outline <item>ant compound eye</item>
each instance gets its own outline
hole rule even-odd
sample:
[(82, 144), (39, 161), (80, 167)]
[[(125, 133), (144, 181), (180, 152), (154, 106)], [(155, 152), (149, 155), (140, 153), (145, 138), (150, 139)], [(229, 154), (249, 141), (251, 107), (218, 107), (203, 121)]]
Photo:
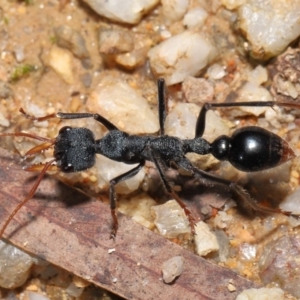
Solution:
[(69, 173), (70, 172), (74, 172), (74, 166), (72, 164), (69, 164), (61, 166), (61, 170), (64, 172)]
[(71, 129), (71, 127), (69, 126), (65, 126), (63, 127), (59, 130), (59, 134), (64, 133), (66, 131), (70, 131)]

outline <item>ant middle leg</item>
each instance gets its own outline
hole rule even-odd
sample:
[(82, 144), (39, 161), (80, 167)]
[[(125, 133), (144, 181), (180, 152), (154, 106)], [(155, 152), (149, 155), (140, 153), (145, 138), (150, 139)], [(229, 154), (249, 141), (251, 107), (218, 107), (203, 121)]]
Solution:
[(143, 160), (134, 168), (130, 170), (125, 173), (118, 176), (111, 180), (110, 181), (110, 191), (109, 195), (110, 199), (110, 204), (111, 214), (113, 221), (113, 228), (111, 232), (110, 239), (115, 239), (118, 228), (118, 219), (116, 213), (116, 202), (117, 198), (115, 190), (115, 185), (122, 181), (129, 179), (136, 175), (141, 169), (145, 164), (145, 161)]
[(157, 169), (160, 176), (160, 178), (167, 193), (171, 195), (176, 201), (184, 211), (189, 221), (190, 226), (192, 234), (195, 234), (195, 226), (196, 221), (191, 212), (187, 207), (186, 205), (180, 198), (173, 190), (171, 186), (167, 180), (163, 170), (166, 166), (163, 160), (160, 159), (160, 157), (157, 152), (153, 149), (149, 147), (149, 151), (151, 158)]

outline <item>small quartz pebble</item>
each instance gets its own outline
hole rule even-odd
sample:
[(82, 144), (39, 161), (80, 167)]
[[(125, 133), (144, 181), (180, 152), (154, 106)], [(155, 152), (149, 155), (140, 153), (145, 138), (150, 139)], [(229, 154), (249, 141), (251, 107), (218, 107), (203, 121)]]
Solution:
[[(114, 161), (99, 154), (96, 159), (96, 171), (97, 181), (98, 187), (102, 190), (108, 189), (110, 180), (134, 168), (136, 164), (132, 165)], [(135, 176), (119, 183), (116, 187), (117, 193), (122, 194), (128, 194), (133, 191), (137, 190), (140, 184), (144, 178), (145, 174), (144, 167)]]
[(116, 55), (116, 62), (126, 68), (130, 70), (140, 65), (142, 65), (146, 62), (147, 56), (149, 50), (152, 45), (152, 40), (147, 37), (146, 35), (140, 34), (135, 34), (134, 45), (134, 47), (132, 51), (125, 53), (123, 53)]
[(219, 245), (215, 234), (211, 232), (207, 224), (202, 221), (201, 221), (196, 224), (196, 225), (195, 229), (196, 233), (194, 238), (195, 240), (196, 251), (198, 255), (203, 256), (204, 256), (211, 252), (220, 250), (219, 249)]
[(148, 105), (147, 100), (140, 95), (138, 91), (122, 80), (116, 79), (112, 76), (104, 76), (98, 85), (92, 92), (87, 102), (88, 109), (92, 112), (96, 112), (105, 117), (120, 129), (132, 134), (139, 134), (143, 133), (145, 134), (154, 133), (159, 130), (159, 126), (157, 117)]
[(176, 277), (180, 276), (183, 270), (183, 266), (184, 262), (183, 258), (180, 256), (176, 256), (164, 262), (162, 267), (163, 279), (165, 283), (169, 283), (173, 282)]
[(165, 22), (167, 25), (177, 21), (183, 18), (184, 15), (188, 8), (189, 4), (189, 0), (162, 0), (162, 12), (163, 18)]
[(49, 55), (49, 59), (48, 63), (59, 76), (66, 82), (70, 84), (74, 83), (74, 77), (72, 67), (72, 54), (67, 50), (61, 48), (55, 45), (51, 48)]
[(76, 283), (71, 282), (67, 288), (66, 291), (67, 294), (73, 297), (79, 297), (82, 293), (84, 289), (83, 287), (79, 287), (74, 284)]
[[(167, 134), (178, 137), (184, 139), (189, 139), (194, 138), (196, 124), (198, 116), (200, 111), (200, 107), (193, 103), (178, 103), (172, 111), (168, 115), (166, 119), (165, 126), (165, 130)], [(215, 139), (221, 135), (230, 135), (230, 129), (228, 124), (213, 111), (209, 110), (206, 115), (206, 125), (204, 134), (203, 138), (211, 142)]]
[(224, 67), (223, 67), (219, 64), (214, 64), (208, 68), (207, 73), (209, 79), (212, 80), (218, 80), (223, 78), (226, 74)]
[(231, 283), (229, 283), (227, 287), (230, 292), (235, 292), (236, 291), (236, 287)]
[(200, 8), (196, 8), (189, 10), (185, 15), (183, 20), (183, 24), (189, 28), (198, 27), (199, 27), (203, 26), (208, 16), (208, 14), (204, 9)]
[(33, 263), (33, 259), (26, 253), (11, 245), (7, 244), (0, 240), (0, 286), (4, 288), (11, 289), (19, 287), (23, 285), (28, 278), (30, 274), (30, 269)]
[(139, 22), (144, 14), (147, 14), (157, 3), (158, 5), (159, 0), (128, 0), (124, 1), (114, 0), (106, 1), (108, 0), (84, 0), (90, 7), (100, 15), (105, 17), (113, 21), (132, 24), (135, 24)]
[(180, 206), (175, 200), (170, 200), (164, 204), (155, 206), (151, 208), (152, 211), (155, 216), (154, 222), (160, 234), (168, 238), (174, 238), (181, 234), (189, 233), (190, 231), (189, 223), (184, 211)]
[(282, 289), (278, 288), (264, 288), (256, 289), (252, 288), (243, 291), (237, 296), (236, 300), (282, 300), (286, 299), (284, 295), (284, 291)]
[(279, 54), (294, 40), (300, 35), (300, 17), (299, 13), (300, 7), (300, 1), (280, 1), (266, 0), (262, 1), (250, 0), (244, 3), (238, 8), (239, 25), (241, 30), (251, 44), (251, 52), (254, 57), (260, 59), (267, 59)]
[(116, 54), (120, 53), (129, 52), (133, 50), (134, 46), (134, 38), (132, 32), (127, 29), (123, 29), (119, 28), (118, 29), (104, 26), (100, 26), (98, 36), (99, 52), (105, 54)]
[(39, 293), (31, 291), (26, 291), (25, 296), (23, 299), (34, 300), (49, 300), (51, 299), (46, 296)]
[(90, 285), (91, 283), (88, 281), (78, 276), (74, 275), (72, 279), (72, 280), (76, 287), (83, 288), (84, 288)]
[[(248, 82), (239, 90), (238, 95), (237, 103), (239, 101), (243, 101), (247, 102), (252, 101), (257, 101), (258, 98), (261, 101), (272, 101), (272, 97), (270, 93), (267, 89), (252, 82)], [(239, 110), (242, 111), (246, 112), (248, 114), (252, 114), (256, 116), (258, 116), (266, 112), (269, 108), (270, 111), (273, 108), (265, 107), (240, 107)]]
[(189, 31), (185, 31), (185, 32), (175, 35), (152, 48), (148, 53), (151, 68), (154, 74), (158, 77), (164, 77), (168, 86), (170, 85), (182, 82), (187, 76), (193, 76), (197, 75), (206, 67), (208, 63), (216, 57), (217, 53), (215, 47), (210, 42), (197, 32)]
[(151, 207), (155, 205), (157, 205), (156, 201), (146, 194), (143, 193), (129, 199), (120, 199), (118, 205), (118, 211), (130, 217), (136, 222), (140, 224), (149, 229), (153, 229), (155, 227), (153, 218), (154, 219), (151, 213)]
[(279, 206), (281, 210), (289, 212), (291, 212), (297, 215), (300, 214), (300, 188), (297, 188), (294, 192), (287, 197), (285, 199), (283, 202), (281, 202)]
[(69, 49), (76, 57), (81, 58), (89, 58), (89, 53), (86, 47), (86, 44), (84, 39), (80, 32), (74, 29), (67, 25), (64, 25), (60, 26), (55, 29), (55, 33), (57, 40), (57, 45), (64, 48)]
[(273, 282), (277, 283), (286, 291), (287, 291), (295, 297), (300, 298), (300, 287), (299, 283), (300, 279), (300, 237), (297, 235), (289, 235), (287, 234), (276, 240), (266, 245), (260, 259), (259, 264), (259, 273), (260, 277), (265, 284)]
[(182, 86), (182, 90), (184, 97), (185, 100), (190, 103), (198, 103), (198, 104), (212, 101), (214, 97), (214, 87), (212, 82), (206, 79), (202, 78), (197, 78), (189, 76), (183, 81)]
[(237, 8), (246, 2), (246, 0), (221, 0), (221, 2), (227, 9), (232, 10)]

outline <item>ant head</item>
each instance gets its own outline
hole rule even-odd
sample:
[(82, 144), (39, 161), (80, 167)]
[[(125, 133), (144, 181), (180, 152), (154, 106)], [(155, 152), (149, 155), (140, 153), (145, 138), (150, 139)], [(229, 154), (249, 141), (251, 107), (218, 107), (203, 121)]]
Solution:
[(77, 172), (89, 169), (95, 164), (95, 140), (94, 135), (92, 131), (86, 128), (74, 128), (66, 126), (66, 127), (61, 128), (55, 142), (54, 147), (54, 157), (57, 163), (58, 168), (63, 172), (67, 173), (72, 172)]

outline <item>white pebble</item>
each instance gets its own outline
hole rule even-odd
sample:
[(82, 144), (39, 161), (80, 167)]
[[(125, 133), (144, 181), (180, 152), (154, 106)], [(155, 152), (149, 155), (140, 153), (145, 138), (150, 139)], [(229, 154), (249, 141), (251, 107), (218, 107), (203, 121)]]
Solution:
[(280, 203), (279, 207), (284, 211), (288, 212), (292, 212), (295, 214), (300, 214), (300, 188), (297, 188), (293, 193), (286, 197), (284, 201)]
[(22, 45), (17, 45), (14, 50), (14, 52), (17, 62), (22, 62), (25, 58), (24, 50), (24, 46)]
[(27, 291), (26, 293), (27, 297), (23, 297), (26, 299), (31, 300), (50, 300), (49, 298), (39, 293), (31, 291)]
[(51, 49), (49, 55), (49, 64), (58, 75), (65, 81), (70, 84), (72, 84), (74, 80), (72, 66), (72, 54), (67, 50), (58, 47), (54, 45)]
[(190, 231), (189, 222), (183, 210), (175, 200), (170, 200), (164, 204), (155, 206), (151, 208), (152, 211), (155, 216), (154, 222), (160, 234), (168, 238), (174, 238), (181, 234), (189, 233)]
[(185, 14), (183, 21), (183, 24), (189, 28), (198, 27), (199, 27), (203, 26), (208, 16), (208, 14), (205, 9), (199, 8), (195, 8), (190, 10)]
[[(105, 157), (106, 156), (98, 155), (96, 161), (96, 171), (98, 187), (102, 190), (107, 190), (109, 186), (109, 181), (114, 178), (134, 168), (136, 164), (130, 165), (132, 164), (127, 164), (111, 160)], [(137, 190), (145, 175), (143, 167), (138, 174), (131, 178), (126, 180), (122, 181), (116, 185), (116, 189), (117, 193), (122, 194), (126, 194), (130, 193), (135, 190)]]
[(110, 121), (120, 129), (132, 134), (137, 134), (144, 133), (148, 134), (157, 132), (159, 128), (157, 117), (152, 111), (149, 106), (146, 99), (141, 96), (138, 91), (130, 86), (124, 81), (115, 78), (111, 76), (106, 76), (100, 81), (99, 85), (95, 88), (87, 102), (87, 106), (90, 111), (99, 113)]
[[(244, 102), (251, 101), (272, 101), (272, 97), (270, 93), (267, 89), (252, 82), (247, 82), (239, 91), (239, 93), (237, 101), (246, 101)], [(239, 110), (242, 111), (258, 116), (264, 113), (269, 109), (273, 109), (272, 108), (264, 107), (240, 107)]]
[(100, 15), (105, 17), (113, 21), (121, 22), (125, 23), (134, 24), (138, 23), (141, 19), (143, 15), (147, 14), (156, 4), (158, 4), (159, 0), (128, 0), (124, 1), (114, 0), (106, 1), (108, 0), (84, 0), (88, 5)]
[(223, 78), (226, 74), (224, 67), (218, 64), (214, 64), (208, 68), (207, 73), (209, 79), (214, 80), (218, 80)]
[(194, 76), (200, 73), (201, 70), (206, 67), (209, 62), (216, 57), (216, 50), (209, 41), (204, 38), (197, 32), (185, 31), (166, 40), (151, 49), (148, 53), (152, 70), (157, 77), (164, 77), (168, 85), (176, 84), (183, 81), (188, 76)]
[(240, 27), (243, 32), (245, 32), (246, 37), (251, 44), (252, 52), (254, 56), (262, 59), (266, 59), (279, 54), (294, 40), (300, 35), (300, 16), (299, 12), (300, 8), (300, 1), (279, 1), (267, 0), (261, 1), (253, 0), (249, 0), (239, 8), (238, 13), (240, 21)]
[(252, 288), (243, 291), (237, 296), (236, 300), (283, 300), (285, 299), (283, 290), (279, 288), (264, 288), (256, 289)]
[(82, 293), (84, 289), (85, 288), (80, 287), (77, 287), (72, 281), (68, 287), (67, 286), (66, 293), (72, 297), (79, 297)]
[(183, 17), (188, 8), (189, 4), (189, 0), (163, 0), (161, 1), (162, 5), (162, 10), (163, 18), (166, 24), (170, 24), (179, 20)]
[(139, 194), (138, 196), (132, 197), (129, 199), (124, 199), (124, 201), (120, 199), (118, 206), (118, 211), (127, 215), (128, 216), (132, 217), (133, 220), (138, 223), (150, 229), (154, 229), (154, 223), (153, 221), (154, 219), (151, 213), (151, 207), (155, 205), (157, 205), (156, 201), (146, 194)]
[(108, 28), (104, 27), (100, 27), (98, 35), (99, 52), (101, 53), (110, 54), (115, 54), (127, 52), (132, 51), (134, 47), (134, 37), (131, 31), (126, 29), (122, 29)]
[(196, 225), (195, 229), (196, 233), (194, 238), (195, 240), (196, 251), (198, 255), (203, 256), (204, 256), (211, 252), (220, 250), (219, 249), (219, 245), (216, 237), (214, 233), (211, 232), (207, 224), (202, 221), (201, 221), (196, 224)]
[(165, 283), (171, 283), (176, 277), (180, 276), (183, 270), (183, 265), (184, 261), (182, 257), (180, 256), (175, 256), (168, 260), (163, 263), (162, 271), (163, 275), (163, 279)]
[(1, 111), (0, 112), (0, 125), (4, 127), (8, 127), (10, 124), (9, 120), (5, 117)]
[(28, 278), (30, 274), (30, 269), (33, 263), (32, 258), (28, 254), (9, 244), (7, 244), (0, 240), (0, 286), (4, 288), (11, 289), (16, 288), (21, 286), (25, 283)]
[(251, 262), (255, 261), (255, 260), (257, 253), (256, 245), (254, 245), (246, 243), (242, 243), (239, 247), (239, 256), (242, 261)]
[(248, 75), (248, 79), (249, 81), (258, 85), (260, 85), (266, 82), (267, 82), (268, 78), (268, 74), (267, 69), (259, 65), (254, 69), (250, 71)]
[[(168, 135), (176, 136), (185, 139), (189, 139), (194, 138), (195, 134), (195, 130), (198, 114), (199, 116), (200, 108), (198, 105), (191, 103), (178, 103), (172, 111), (168, 115), (166, 119), (165, 126), (165, 130)], [(213, 111), (209, 110), (206, 115), (206, 124), (205, 131), (203, 137), (204, 138), (211, 142), (219, 136), (224, 134), (229, 136), (230, 130), (228, 124)]]
[(246, 2), (246, 0), (221, 0), (221, 2), (227, 9), (232, 10), (236, 9), (237, 8)]

